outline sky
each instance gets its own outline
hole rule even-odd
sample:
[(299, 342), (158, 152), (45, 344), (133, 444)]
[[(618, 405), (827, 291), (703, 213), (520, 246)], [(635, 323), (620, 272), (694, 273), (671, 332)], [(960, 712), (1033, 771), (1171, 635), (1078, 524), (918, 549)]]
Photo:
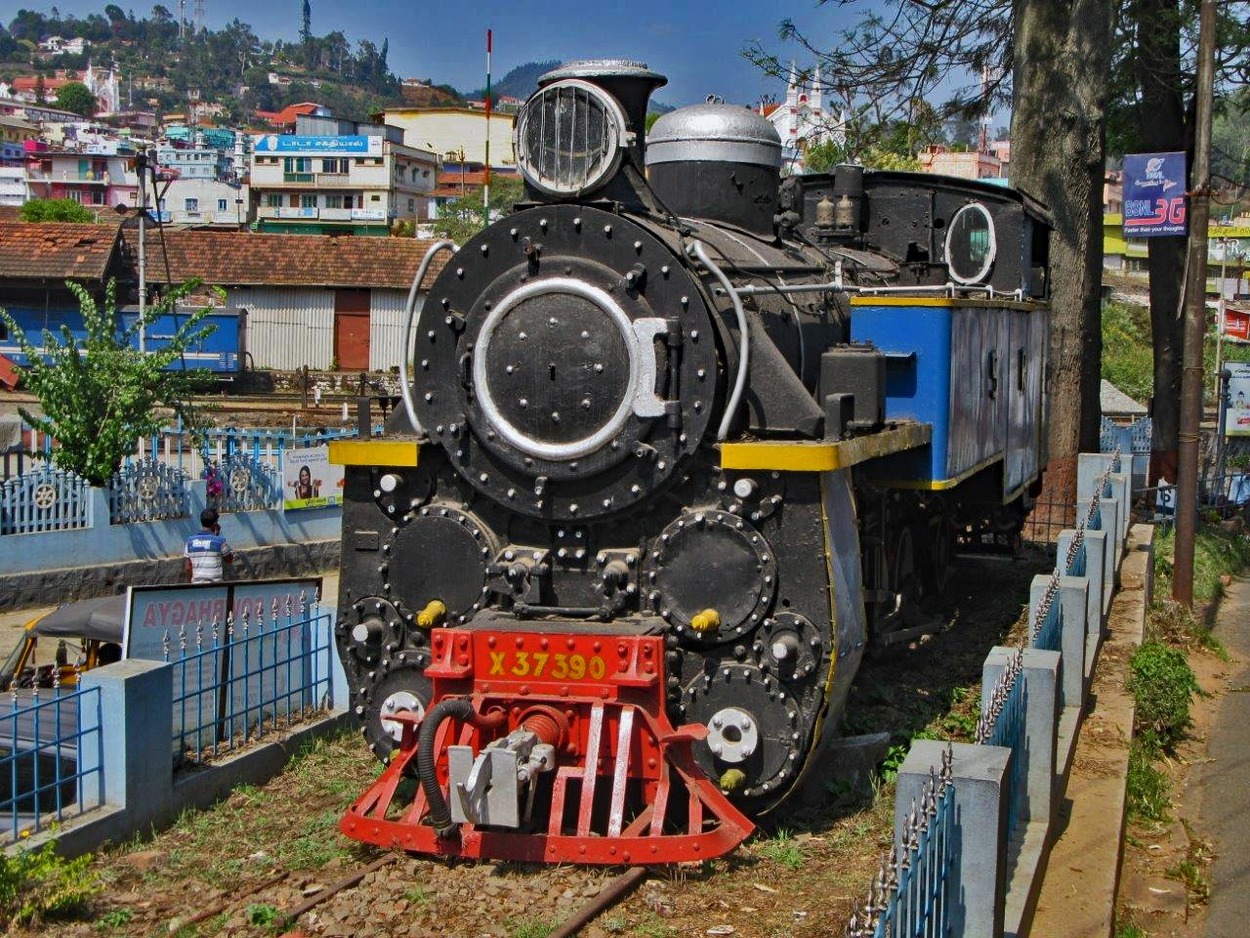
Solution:
[[(699, 103), (712, 93), (732, 102), (752, 104), (768, 93), (784, 99), (785, 81), (767, 78), (740, 55), (743, 48), (757, 38), (786, 59), (796, 56), (804, 67), (799, 48), (786, 46), (777, 38), (779, 22), (788, 16), (813, 35), (834, 38), (839, 17), (847, 19), (832, 3), (822, 7), (813, 0), (800, 0), (792, 4), (729, 0), (716, 5), (682, 0), (635, 0), (604, 3), (596, 0), (543, 0), (539, 3), (469, 0), (429, 6), (395, 0), (311, 1), (311, 27), (315, 36), (341, 29), (352, 44), (367, 38), (379, 45), (389, 37), (388, 65), (400, 77), (430, 78), (466, 91), (485, 85), (485, 30), (493, 29), (492, 77), (497, 81), (513, 67), (527, 62), (595, 57), (617, 57), (641, 60), (670, 80), (654, 97), (669, 106)], [(217, 29), (235, 18), (249, 24), (262, 39), (297, 40), (303, 0), (257, 3), (252, 0), (203, 0), (205, 25)], [(20, 0), (12, 7), (50, 11), (54, 4), (62, 16), (101, 13), (109, 0)], [(137, 5), (117, 0), (118, 5), (139, 17), (151, 14), (146, 0)], [(176, 16), (178, 0), (162, 0)], [(186, 17), (191, 18), (195, 0), (186, 0)]]

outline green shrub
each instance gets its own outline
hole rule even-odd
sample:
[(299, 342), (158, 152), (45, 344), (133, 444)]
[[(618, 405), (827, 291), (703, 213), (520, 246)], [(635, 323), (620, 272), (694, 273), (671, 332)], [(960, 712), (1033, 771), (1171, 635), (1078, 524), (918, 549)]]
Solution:
[(1170, 794), (1168, 779), (1153, 763), (1154, 747), (1140, 740), (1134, 740), (1130, 749), (1126, 785), (1127, 806), (1129, 818), (1138, 821), (1164, 822), (1169, 818)]
[(38, 849), (22, 850), (12, 855), (0, 854), (0, 926), (35, 923), (48, 918), (71, 917), (86, 911), (92, 899), (100, 893), (102, 885), (97, 874), (91, 867), (93, 857), (89, 854), (67, 861), (55, 853), (55, 843), (50, 841)]
[(1136, 725), (1138, 733), (1148, 740), (1153, 740), (1160, 748), (1169, 749), (1182, 739), (1191, 722), (1190, 705), (1192, 698), (1200, 689), (1183, 651), (1157, 642), (1146, 642), (1137, 649), (1130, 662), (1129, 688), (1136, 700)]

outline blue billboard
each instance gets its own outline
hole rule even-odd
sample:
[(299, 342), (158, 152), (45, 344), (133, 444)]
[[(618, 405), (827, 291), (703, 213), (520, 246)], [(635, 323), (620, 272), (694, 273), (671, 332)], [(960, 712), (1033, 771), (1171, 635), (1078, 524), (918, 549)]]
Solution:
[(267, 134), (254, 137), (254, 153), (297, 153), (306, 155), (310, 153), (359, 154), (381, 154), (381, 137), (360, 135), (340, 136), (319, 136), (276, 134)]
[(1123, 232), (1126, 237), (1183, 236), (1187, 234), (1186, 156), (1183, 151), (1162, 153), (1125, 155), (1123, 167)]

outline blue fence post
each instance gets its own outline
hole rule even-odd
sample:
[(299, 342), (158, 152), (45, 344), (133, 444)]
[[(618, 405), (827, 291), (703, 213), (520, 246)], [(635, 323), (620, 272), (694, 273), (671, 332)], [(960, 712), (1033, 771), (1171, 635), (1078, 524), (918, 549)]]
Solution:
[(82, 689), (99, 688), (103, 738), (104, 800), (107, 805), (125, 808), (135, 819), (137, 829), (159, 819), (171, 804), (173, 763), (172, 747), (172, 708), (156, 702), (173, 700), (172, 667), (164, 662), (129, 659), (83, 673), (81, 679)]
[(915, 740), (896, 778), (895, 835), (905, 829), (905, 820), (913, 799), (918, 799), (932, 768), (941, 765), (942, 753), (949, 744), (952, 751), (952, 781), (955, 819), (949, 848), (952, 904), (947, 934), (996, 938), (1003, 935), (1007, 871), (1007, 786), (1010, 775), (1011, 750), (1003, 747), (925, 740)]
[[(1026, 647), (1023, 654), (1023, 671), (1020, 678), (1024, 683), (1026, 705), (1023, 724), (1024, 744), (1020, 749), (1025, 760), (1024, 787), (1016, 801), (1019, 830), (1023, 833), (1025, 824), (1039, 822), (1047, 825), (1052, 815), (1058, 723), (1058, 684), (1061, 652)], [(988, 709), (988, 697), (1012, 657), (1018, 652), (1015, 648), (996, 646), (987, 656), (983, 665), (983, 713)]]

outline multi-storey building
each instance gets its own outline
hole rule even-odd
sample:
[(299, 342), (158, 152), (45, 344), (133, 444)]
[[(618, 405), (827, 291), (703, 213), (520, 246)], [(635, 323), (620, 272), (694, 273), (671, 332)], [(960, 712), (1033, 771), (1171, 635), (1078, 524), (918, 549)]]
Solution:
[(21, 206), (28, 198), (28, 192), (24, 166), (19, 163), (15, 165), (0, 165), (0, 206)]
[(402, 128), (406, 143), (433, 151), (448, 160), (482, 164), (487, 162), (487, 143), (489, 138), (489, 162), (492, 167), (516, 167), (512, 134), (513, 114), (493, 113), (488, 122), (484, 110), (469, 108), (398, 107), (384, 110), (384, 119), (387, 124)]
[(97, 153), (48, 149), (40, 144), (28, 144), (26, 154), (26, 176), (31, 198), (70, 199), (91, 208), (137, 205), (137, 180), (132, 172), (127, 174), (127, 163), (134, 154), (122, 149), (112, 153)]
[(402, 129), (387, 125), (365, 124), (325, 117), (303, 116), (297, 119), (297, 134), (267, 134), (254, 137), (250, 179), (260, 230), (318, 234), (386, 235), (396, 222), (418, 222), (428, 217), (428, 201), (436, 183), (437, 157), (430, 151), (404, 145)]

